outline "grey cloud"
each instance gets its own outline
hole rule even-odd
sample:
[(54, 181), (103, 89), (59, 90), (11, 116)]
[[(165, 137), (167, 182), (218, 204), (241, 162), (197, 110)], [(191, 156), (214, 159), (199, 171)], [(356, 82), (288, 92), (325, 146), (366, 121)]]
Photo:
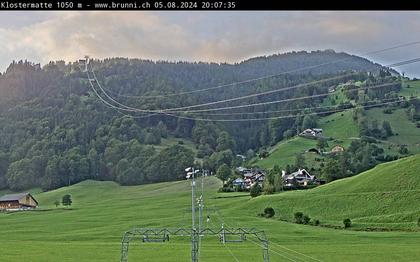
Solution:
[[(101, 58), (114, 56), (137, 57), (159, 60), (174, 60), (228, 62), (236, 62), (257, 55), (262, 55), (295, 50), (312, 50), (333, 48), (339, 51), (360, 54), (402, 43), (419, 40), (420, 12), (81, 12), (72, 12), (43, 16), (38, 13), (32, 17), (30, 12), (26, 20), (16, 20), (16, 26), (12, 26), (14, 18), (8, 15), (8, 23), (0, 25), (0, 67), (4, 70), (11, 59), (26, 58), (44, 63), (56, 59), (75, 60), (86, 54)], [(418, 57), (420, 45), (377, 55), (368, 57), (383, 64)], [(419, 76), (416, 65), (400, 69)]]

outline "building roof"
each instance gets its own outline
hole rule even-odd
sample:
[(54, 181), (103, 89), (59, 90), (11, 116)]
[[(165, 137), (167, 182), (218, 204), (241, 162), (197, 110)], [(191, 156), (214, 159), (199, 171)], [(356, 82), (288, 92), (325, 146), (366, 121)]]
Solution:
[(11, 194), (5, 195), (1, 197), (0, 198), (0, 202), (13, 201), (18, 201), (22, 198), (27, 196), (27, 195), (31, 196), (34, 201), (38, 204), (38, 202), (34, 199), (30, 193), (19, 193), (17, 194)]
[(241, 178), (238, 178), (234, 180), (233, 183), (242, 183), (246, 181)]

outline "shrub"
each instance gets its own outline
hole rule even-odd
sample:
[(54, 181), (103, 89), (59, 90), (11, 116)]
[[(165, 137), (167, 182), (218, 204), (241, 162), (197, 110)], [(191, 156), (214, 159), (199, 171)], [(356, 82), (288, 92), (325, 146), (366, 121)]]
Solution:
[(304, 214), (301, 212), (296, 212), (295, 214), (294, 212), (294, 217), (295, 223), (299, 224), (303, 224), (303, 218)]
[(275, 190), (274, 186), (271, 184), (267, 183), (263, 185), (263, 188), (264, 194), (273, 194)]
[(62, 197), (62, 202), (63, 206), (71, 206), (72, 202), (72, 200), (71, 195), (67, 194)]
[(269, 156), (269, 152), (266, 150), (262, 150), (259, 154), (259, 156), (261, 159), (266, 158)]
[(383, 112), (385, 114), (392, 114), (392, 112), (393, 114), (392, 109), (388, 108), (386, 109), (384, 109)]
[(304, 215), (303, 218), (303, 223), (305, 224), (309, 224), (309, 223), (311, 219), (308, 215)]
[(252, 197), (256, 197), (260, 195), (261, 195), (262, 191), (262, 190), (261, 186), (257, 183), (256, 183), (251, 187), (250, 192), (250, 196)]
[(419, 226), (420, 228), (420, 217), (419, 217), (417, 222), (417, 226)]
[(409, 153), (408, 149), (405, 145), (401, 145), (399, 148), (398, 153), (399, 151), (399, 153), (404, 155)]
[(351, 227), (351, 220), (348, 218), (347, 218), (343, 220), (344, 228), (348, 228)]
[(315, 226), (319, 226), (320, 222), (319, 220), (315, 220), (314, 223)]
[(264, 210), (264, 215), (266, 218), (270, 218), (274, 216), (275, 214), (275, 212), (273, 208), (271, 207), (266, 207)]
[(220, 193), (222, 193), (235, 192), (235, 191), (232, 187), (224, 186), (218, 189), (219, 194)]

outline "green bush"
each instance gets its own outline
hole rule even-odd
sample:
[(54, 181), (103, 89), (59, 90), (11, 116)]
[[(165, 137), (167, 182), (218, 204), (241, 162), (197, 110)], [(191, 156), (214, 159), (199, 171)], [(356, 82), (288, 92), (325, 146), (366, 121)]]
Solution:
[(231, 187), (222, 187), (218, 189), (218, 192), (221, 193), (235, 192), (235, 190)]
[(388, 108), (387, 108), (383, 110), (383, 113), (386, 114), (392, 114), (393, 113), (392, 109)]
[(348, 228), (351, 227), (351, 223), (352, 224), (350, 219), (348, 218), (347, 218), (343, 220), (344, 228)]
[(419, 226), (420, 228), (420, 217), (419, 217), (417, 222), (417, 226)]
[(299, 224), (303, 224), (303, 218), (304, 214), (301, 212), (296, 212), (295, 214), (294, 212), (294, 217), (295, 223)]
[(309, 224), (309, 223), (311, 219), (308, 215), (304, 215), (303, 218), (303, 224)]
[(275, 214), (275, 212), (273, 208), (271, 207), (266, 207), (264, 210), (264, 215), (266, 218), (270, 218), (274, 216)]
[(314, 223), (315, 226), (319, 226), (320, 222), (319, 220), (315, 220)]
[(257, 183), (256, 183), (251, 187), (250, 192), (250, 196), (252, 197), (256, 197), (260, 195), (261, 195), (262, 191), (262, 190), (261, 186)]

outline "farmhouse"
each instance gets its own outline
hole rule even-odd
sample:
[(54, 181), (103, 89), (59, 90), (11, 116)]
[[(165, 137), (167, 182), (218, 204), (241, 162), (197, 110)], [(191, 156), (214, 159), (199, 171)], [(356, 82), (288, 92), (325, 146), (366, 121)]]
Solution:
[(241, 178), (239, 178), (233, 181), (233, 185), (237, 186), (238, 187), (249, 189), (253, 184), (258, 183), (261, 187), (265, 178), (265, 174), (264, 170), (257, 168), (253, 168), (249, 169), (247, 168), (239, 167), (235, 170), (241, 175)]
[(22, 210), (33, 209), (37, 207), (38, 203), (33, 196), (29, 193), (22, 193), (18, 194), (11, 194), (0, 197), (0, 210)]
[(238, 178), (236, 179), (231, 183), (235, 186), (240, 188), (244, 188), (246, 185), (245, 180), (241, 178)]
[(304, 169), (297, 169), (299, 170), (288, 175), (284, 172), (283, 171), (282, 177), (284, 181), (284, 186), (288, 187), (301, 186), (306, 186), (310, 184), (312, 184), (316, 182), (316, 177), (312, 175), (308, 174), (310, 173)]
[(310, 129), (306, 129), (300, 133), (300, 136), (315, 137), (322, 136), (323, 130), (324, 129), (318, 128), (312, 128)]

